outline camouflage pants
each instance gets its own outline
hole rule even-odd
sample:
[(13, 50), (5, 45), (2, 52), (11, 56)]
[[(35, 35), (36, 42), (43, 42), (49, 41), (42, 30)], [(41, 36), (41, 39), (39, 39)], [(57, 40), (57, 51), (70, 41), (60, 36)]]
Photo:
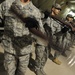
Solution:
[(48, 57), (47, 53), (48, 55), (47, 50), (48, 49), (44, 46), (40, 45), (36, 45), (35, 51), (36, 57), (35, 61), (36, 63), (36, 69), (43, 69), (43, 67), (44, 67)]
[(5, 55), (4, 66), (7, 73), (7, 75), (25, 75), (26, 71), (29, 61), (29, 57), (30, 55), (29, 54), (22, 56), (15, 57), (14, 55), (7, 53), (5, 53)]

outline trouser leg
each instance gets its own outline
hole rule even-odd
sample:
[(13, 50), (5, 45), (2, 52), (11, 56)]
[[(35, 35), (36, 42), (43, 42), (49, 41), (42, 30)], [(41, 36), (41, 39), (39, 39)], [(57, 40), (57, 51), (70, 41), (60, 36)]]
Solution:
[(35, 68), (37, 69), (35, 70), (39, 72), (35, 75), (44, 75), (41, 71), (42, 68), (43, 70), (43, 66), (44, 67), (47, 60), (47, 54), (46, 47), (44, 46), (39, 46), (41, 45), (37, 46), (36, 44), (36, 51), (35, 49), (36, 59), (35, 60), (36, 64)]
[(36, 65), (38, 68), (42, 68), (46, 62), (47, 60), (47, 54), (46, 50), (44, 46), (36, 46), (36, 50), (35, 51), (36, 57), (35, 62), (36, 60)]
[(60, 52), (56, 51), (55, 50), (54, 57), (55, 58), (57, 58), (60, 54)]
[(15, 56), (12, 55), (8, 53), (4, 53), (5, 60), (4, 61), (4, 65), (7, 75), (15, 75), (16, 67), (16, 61)]
[(17, 75), (25, 75), (26, 73), (27, 68), (29, 63), (30, 54), (29, 54), (19, 57), (19, 62), (17, 71)]
[(51, 49), (48, 49), (48, 56), (50, 60), (54, 60), (54, 57), (51, 52)]

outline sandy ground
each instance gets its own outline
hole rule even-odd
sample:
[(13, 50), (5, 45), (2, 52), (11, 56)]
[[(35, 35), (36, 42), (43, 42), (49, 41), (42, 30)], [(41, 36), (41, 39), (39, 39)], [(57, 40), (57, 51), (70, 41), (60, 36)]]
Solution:
[[(58, 65), (54, 63), (49, 59), (48, 59), (46, 64), (44, 68), (44, 72), (45, 71), (47, 75), (75, 75), (75, 51), (74, 50), (75, 48), (71, 48), (72, 51), (67, 51), (67, 53), (68, 57), (59, 56), (60, 61), (61, 59), (62, 64), (60, 65)], [(3, 64), (4, 58), (4, 54), (2, 53), (4, 53), (2, 48), (0, 45), (0, 75), (6, 75), (5, 72)], [(27, 75), (35, 75), (35, 73), (28, 68), (26, 74)], [(33, 52), (33, 58), (35, 58), (35, 54)], [(54, 51), (53, 50), (53, 52), (54, 52)]]

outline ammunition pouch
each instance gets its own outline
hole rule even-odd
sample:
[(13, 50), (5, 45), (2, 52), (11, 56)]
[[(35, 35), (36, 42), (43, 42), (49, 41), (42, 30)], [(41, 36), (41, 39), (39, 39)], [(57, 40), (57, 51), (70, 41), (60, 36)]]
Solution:
[(32, 44), (32, 40), (33, 40), (31, 36), (29, 35), (23, 35), (22, 37), (18, 36), (13, 38), (15, 39), (12, 39), (13, 46), (14, 48), (19, 50), (27, 46)]
[(6, 36), (10, 37), (14, 48), (20, 50), (18, 49), (22, 49), (22, 48), (27, 46), (31, 44), (32, 44), (33, 39), (30, 34), (28, 35), (19, 36), (15, 37), (14, 34), (13, 30), (9, 28), (6, 28), (5, 33)]

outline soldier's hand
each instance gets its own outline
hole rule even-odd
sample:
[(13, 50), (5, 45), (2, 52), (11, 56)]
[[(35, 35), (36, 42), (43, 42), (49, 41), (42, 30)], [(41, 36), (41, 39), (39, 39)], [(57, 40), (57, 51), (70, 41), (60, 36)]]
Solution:
[(46, 10), (44, 13), (44, 17), (46, 20), (49, 16), (50, 14), (51, 13)]
[(75, 28), (72, 28), (72, 31), (75, 31)]

